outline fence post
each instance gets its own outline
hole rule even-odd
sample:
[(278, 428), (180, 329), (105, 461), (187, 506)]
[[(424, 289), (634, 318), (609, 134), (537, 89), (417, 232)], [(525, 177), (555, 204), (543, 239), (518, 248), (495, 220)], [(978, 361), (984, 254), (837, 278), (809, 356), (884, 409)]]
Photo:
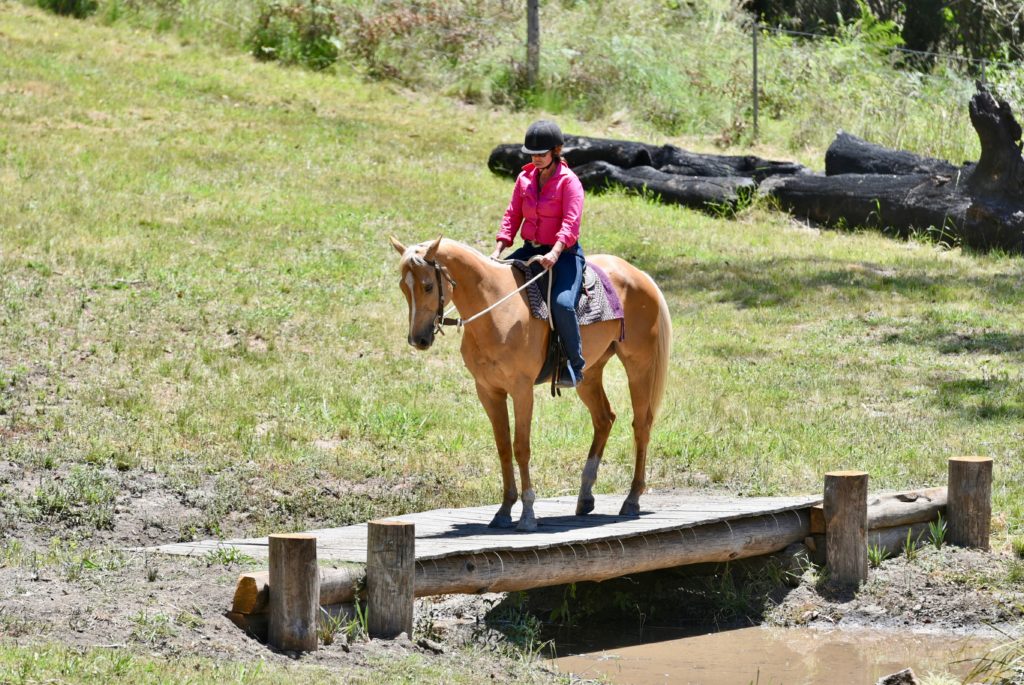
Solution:
[(758, 85), (758, 40), (759, 24), (754, 21), (752, 32), (752, 44), (753, 48), (752, 53), (753, 57), (752, 62), (752, 73), (753, 71), (752, 84), (753, 116), (753, 137), (755, 141), (758, 136), (758, 110), (759, 106)]
[(316, 651), (318, 646), (318, 623), (320, 604), (320, 575), (317, 559), (316, 536), (307, 534), (282, 534), (269, 536), (268, 546), (269, 560), (269, 644), (277, 650), (307, 652)]
[(858, 585), (867, 580), (868, 561), (867, 556), (867, 508), (868, 474), (862, 471), (836, 471), (825, 474), (823, 509), (826, 528), (826, 562), (829, 568), (830, 578), (842, 585)]
[(539, 0), (528, 0), (527, 5), (527, 67), (526, 72), (527, 86), (532, 90), (535, 86), (538, 78), (539, 70), (540, 40)]
[(371, 637), (394, 638), (404, 631), (411, 639), (413, 628), (415, 564), (415, 523), (404, 521), (370, 521), (368, 525), (367, 560), (367, 613), (368, 631)]
[(952, 457), (948, 461), (947, 515), (948, 525), (948, 539), (951, 544), (988, 550), (991, 521), (991, 494), (993, 462), (991, 458), (975, 456)]

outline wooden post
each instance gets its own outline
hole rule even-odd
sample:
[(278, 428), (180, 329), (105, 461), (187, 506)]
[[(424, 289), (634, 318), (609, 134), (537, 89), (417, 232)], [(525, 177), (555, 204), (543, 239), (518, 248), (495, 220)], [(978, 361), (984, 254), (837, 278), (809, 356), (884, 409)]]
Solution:
[(367, 608), (368, 631), (371, 637), (392, 638), (403, 632), (411, 639), (413, 624), (415, 561), (415, 524), (403, 521), (370, 521), (368, 525), (367, 556)]
[(758, 134), (758, 112), (759, 108), (758, 79), (758, 34), (760, 27), (758, 22), (754, 22), (752, 30), (752, 91), (753, 113), (753, 137), (756, 141)]
[(533, 89), (536, 85), (539, 72), (540, 40), (539, 0), (527, 0), (527, 56), (526, 73), (527, 87)]
[(858, 585), (867, 580), (868, 561), (867, 556), (867, 505), (868, 473), (860, 471), (837, 471), (825, 473), (825, 481), (823, 506), (826, 528), (826, 558), (831, 578), (839, 584), (848, 585)]
[(274, 648), (283, 651), (316, 651), (318, 646), (318, 627), (320, 574), (317, 562), (316, 536), (304, 534), (269, 535), (269, 573), (272, 590), (269, 597), (270, 620), (268, 642)]
[(987, 457), (971, 456), (949, 458), (948, 464), (948, 493), (947, 497), (948, 539), (951, 544), (988, 550), (990, 533), (991, 511), (992, 459)]

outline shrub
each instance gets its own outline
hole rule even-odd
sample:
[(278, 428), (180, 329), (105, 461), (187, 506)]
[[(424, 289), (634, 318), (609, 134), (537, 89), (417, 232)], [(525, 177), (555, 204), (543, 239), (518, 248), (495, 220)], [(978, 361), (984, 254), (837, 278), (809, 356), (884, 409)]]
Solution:
[(294, 0), (290, 2), (274, 0), (262, 8), (247, 42), (254, 56), (261, 60), (277, 60), (287, 64), (299, 64), (317, 70), (325, 69), (337, 61), (342, 43), (338, 36), (340, 21), (335, 10), (325, 0)]
[(94, 13), (98, 7), (98, 0), (37, 0), (39, 6), (45, 9), (60, 15), (71, 16), (80, 19), (84, 18)]

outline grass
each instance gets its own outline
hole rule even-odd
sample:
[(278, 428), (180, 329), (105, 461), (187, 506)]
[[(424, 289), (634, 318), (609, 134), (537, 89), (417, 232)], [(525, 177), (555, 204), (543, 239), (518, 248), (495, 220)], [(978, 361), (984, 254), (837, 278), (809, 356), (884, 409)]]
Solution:
[[(351, 683), (357, 685), (384, 682), (404, 683), (417, 682), (468, 684), (479, 682), (481, 675), (479, 660), (482, 654), (467, 653), (467, 663), (461, 666), (431, 664), (429, 659), (415, 654), (410, 656), (378, 655), (369, 657), (365, 672), (336, 665), (330, 668), (299, 665), (281, 666), (258, 660), (243, 662), (220, 662), (194, 657), (179, 657), (168, 660), (133, 653), (127, 650), (101, 648), (81, 650), (61, 646), (11, 647), (0, 649), (0, 683), (74, 682), (85, 684), (123, 683), (154, 685), (169, 683), (236, 683), (250, 685), (282, 685), (299, 681), (314, 685), (333, 683)], [(528, 668), (522, 668), (514, 674), (517, 683), (541, 682)]]
[[(503, 116), (342, 76), (279, 68), (204, 46), (61, 19), (13, 5), (0, 22), (8, 81), (0, 101), (8, 114), (0, 128), (5, 201), (0, 207), (3, 343), (4, 456), (18, 463), (47, 464), (61, 473), (156, 473), (206, 515), (185, 534), (216, 534), (227, 511), (248, 511), (254, 534), (328, 519), (341, 523), (424, 508), (497, 501), (500, 481), (489, 430), (451, 335), (423, 355), (405, 345), (405, 311), (386, 234), (413, 241), (441, 233), (486, 248), (508, 194), (508, 184), (482, 170), (491, 145), (516, 136), (533, 114)], [(623, 255), (651, 273), (666, 292), (676, 325), (672, 380), (655, 437), (648, 481), (653, 488), (715, 482), (751, 495), (818, 491), (822, 472), (837, 468), (865, 468), (877, 489), (944, 482), (946, 457), (980, 452), (997, 459), (996, 510), (1021, 521), (1019, 426), (1024, 401), (1017, 320), (1023, 277), (1020, 260), (998, 255), (979, 256), (868, 234), (810, 231), (756, 205), (729, 221), (613, 192), (587, 198), (586, 249)], [(578, 402), (538, 402), (533, 466), (539, 491), (546, 495), (575, 491), (577, 466), (589, 440), (589, 420)], [(612, 402), (626, 418), (612, 435), (599, 489), (624, 492), (632, 465), (625, 378), (614, 366), (607, 378)], [(62, 516), (61, 493), (43, 489), (29, 506), (49, 516)], [(366, 483), (365, 497), (344, 499), (329, 493)]]
[[(416, 353), (405, 343), (407, 315), (387, 234), (411, 243), (444, 234), (488, 250), (511, 186), (486, 172), (484, 162), (494, 144), (518, 138), (537, 111), (502, 112), (359, 77), (341, 68), (325, 74), (267, 64), (208, 41), (131, 30), (121, 20), (75, 22), (7, 1), (0, 19), (0, 328), (0, 460), (18, 465), (37, 486), (27, 493), (0, 471), (0, 530), (26, 518), (48, 530), (105, 531), (116, 515), (118, 491), (152, 479), (199, 515), (181, 524), (180, 537), (246, 535), (347, 523), (423, 509), (498, 502), (501, 482), (490, 431), (458, 353), (458, 335), (448, 335), (429, 353)], [(944, 249), (927, 240), (895, 241), (875, 233), (814, 231), (755, 203), (728, 220), (612, 191), (586, 200), (584, 242), (587, 252), (620, 254), (651, 273), (666, 293), (676, 326), (670, 385), (652, 445), (647, 483), (653, 488), (714, 484), (743, 495), (820, 493), (822, 474), (835, 469), (866, 469), (876, 490), (944, 483), (948, 456), (986, 454), (997, 460), (992, 506), (1004, 522), (997, 534), (1024, 535), (1021, 448), (1024, 270), (1019, 258)], [(590, 436), (590, 417), (573, 398), (537, 400), (532, 471), (541, 497), (574, 493)], [(633, 470), (625, 374), (610, 364), (607, 390), (620, 418), (608, 445), (598, 491), (625, 493)], [(565, 129), (584, 134), (616, 135), (608, 119), (577, 120), (563, 113)], [(33, 666), (28, 651), (4, 648), (0, 676)], [(107, 677), (112, 653), (90, 652), (81, 657)], [(820, 136), (804, 142), (821, 158)], [(52, 664), (74, 654), (53, 648)], [(778, 132), (778, 151), (794, 147)], [(708, 126), (683, 131), (706, 136)]]

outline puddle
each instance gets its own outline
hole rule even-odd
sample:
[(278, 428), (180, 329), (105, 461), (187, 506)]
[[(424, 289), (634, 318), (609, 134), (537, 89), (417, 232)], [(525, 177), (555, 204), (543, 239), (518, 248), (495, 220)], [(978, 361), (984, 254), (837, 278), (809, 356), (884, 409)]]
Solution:
[(910, 667), (920, 678), (930, 674), (946, 674), (962, 678), (973, 665), (955, 661), (979, 657), (994, 644), (989, 641), (959, 636), (925, 635), (895, 632), (822, 630), (752, 627), (714, 633), (682, 636), (682, 630), (649, 629), (644, 632), (643, 643), (620, 638), (614, 647), (581, 641), (575, 644), (558, 641), (558, 652), (571, 655), (551, 660), (562, 673), (572, 673), (584, 678), (605, 678), (608, 682), (635, 685), (782, 685), (810, 685), (842, 683), (846, 685), (874, 685), (880, 677)]

